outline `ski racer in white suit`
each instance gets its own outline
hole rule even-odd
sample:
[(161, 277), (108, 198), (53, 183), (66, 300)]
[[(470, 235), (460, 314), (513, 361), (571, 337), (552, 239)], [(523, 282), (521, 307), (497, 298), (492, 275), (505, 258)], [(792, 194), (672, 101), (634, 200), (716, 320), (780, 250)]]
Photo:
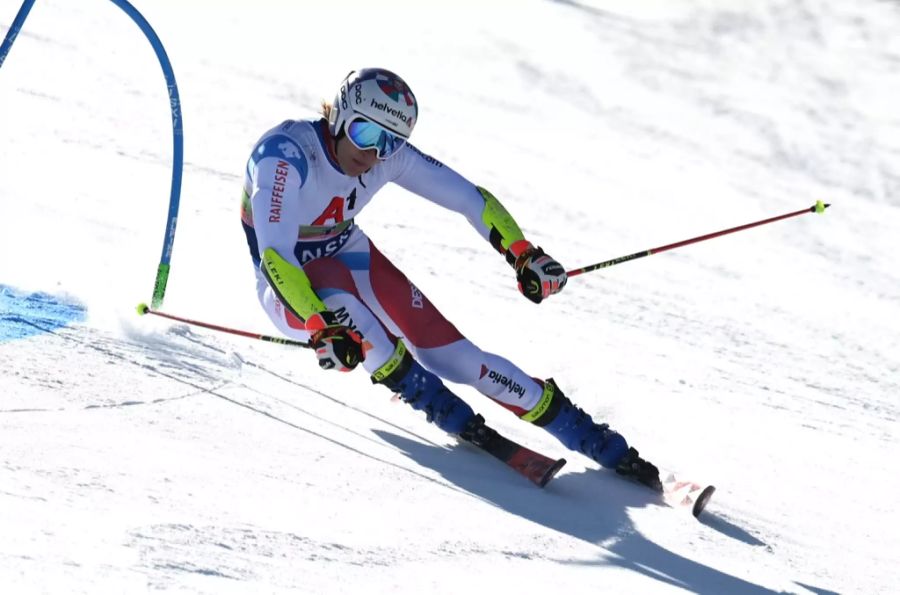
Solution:
[(585, 453), (601, 464), (655, 486), (659, 472), (628, 447), (623, 437), (573, 405), (552, 379), (537, 380), (503, 357), (484, 351), (471, 342), (380, 252), (353, 220), (381, 188), (392, 182), (436, 204), (464, 215), (471, 226), (513, 265), (521, 293), (536, 304), (565, 288), (566, 269), (527, 240), (511, 215), (488, 190), (478, 187), (444, 164), (407, 142), (418, 117), (418, 104), (406, 83), (392, 72), (375, 67), (351, 72), (343, 81), (331, 105), (323, 104), (323, 118), (316, 120), (287, 120), (265, 133), (256, 144), (247, 163), (242, 204), (242, 221), (257, 275), (257, 290), (261, 304), (277, 328), (288, 337), (312, 342), (322, 368), (349, 371), (361, 364), (375, 383), (384, 384), (445, 431), (467, 437), (484, 424), (483, 418), (444, 385), (441, 379), (469, 385), (531, 423), (542, 426), (571, 449)]

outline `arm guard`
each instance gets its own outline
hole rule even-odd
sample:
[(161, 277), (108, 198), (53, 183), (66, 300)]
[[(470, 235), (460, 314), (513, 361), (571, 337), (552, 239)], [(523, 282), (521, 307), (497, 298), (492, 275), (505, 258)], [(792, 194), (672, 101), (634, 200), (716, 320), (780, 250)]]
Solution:
[(514, 219), (500, 202), (487, 190), (479, 186), (476, 186), (485, 202), (481, 217), (483, 222), (489, 231), (489, 241), (498, 252), (505, 255), (508, 262), (513, 265), (517, 256), (531, 245), (525, 240), (523, 233)]
[(268, 282), (285, 307), (301, 320), (305, 322), (316, 314), (326, 312), (327, 308), (313, 290), (310, 280), (302, 269), (284, 259), (273, 248), (267, 248), (263, 253), (260, 267)]

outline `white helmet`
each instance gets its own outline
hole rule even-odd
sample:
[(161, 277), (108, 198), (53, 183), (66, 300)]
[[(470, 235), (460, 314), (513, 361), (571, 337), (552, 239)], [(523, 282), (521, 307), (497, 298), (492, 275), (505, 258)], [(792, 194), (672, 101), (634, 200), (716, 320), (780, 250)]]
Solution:
[(405, 140), (409, 138), (415, 124), (418, 113), (417, 101), (406, 83), (397, 75), (387, 70), (379, 68), (367, 68), (357, 71), (352, 71), (343, 81), (335, 97), (329, 117), (329, 126), (332, 136), (337, 137), (347, 124), (359, 115)]

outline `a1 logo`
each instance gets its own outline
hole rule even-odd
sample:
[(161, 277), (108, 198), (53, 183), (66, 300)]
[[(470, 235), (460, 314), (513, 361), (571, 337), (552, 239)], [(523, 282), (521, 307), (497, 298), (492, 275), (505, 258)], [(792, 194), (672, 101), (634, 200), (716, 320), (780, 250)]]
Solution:
[[(335, 225), (344, 221), (344, 197), (334, 196), (329, 204), (319, 216), (315, 220), (311, 225), (321, 226), (326, 224), (329, 220), (333, 220)], [(355, 187), (347, 198), (347, 209), (352, 211), (355, 207), (356, 197), (356, 189)]]

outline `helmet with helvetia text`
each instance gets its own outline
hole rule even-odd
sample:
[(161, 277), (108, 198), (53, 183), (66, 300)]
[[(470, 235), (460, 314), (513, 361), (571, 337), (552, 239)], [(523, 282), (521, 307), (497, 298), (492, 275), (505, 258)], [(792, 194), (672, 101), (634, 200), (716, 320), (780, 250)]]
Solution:
[(380, 68), (365, 68), (350, 73), (343, 81), (335, 97), (329, 117), (329, 128), (332, 136), (338, 137), (346, 125), (355, 118), (361, 117), (375, 123), (403, 139), (408, 139), (414, 127), (418, 114), (418, 108), (416, 99), (409, 87), (399, 76), (390, 71)]

